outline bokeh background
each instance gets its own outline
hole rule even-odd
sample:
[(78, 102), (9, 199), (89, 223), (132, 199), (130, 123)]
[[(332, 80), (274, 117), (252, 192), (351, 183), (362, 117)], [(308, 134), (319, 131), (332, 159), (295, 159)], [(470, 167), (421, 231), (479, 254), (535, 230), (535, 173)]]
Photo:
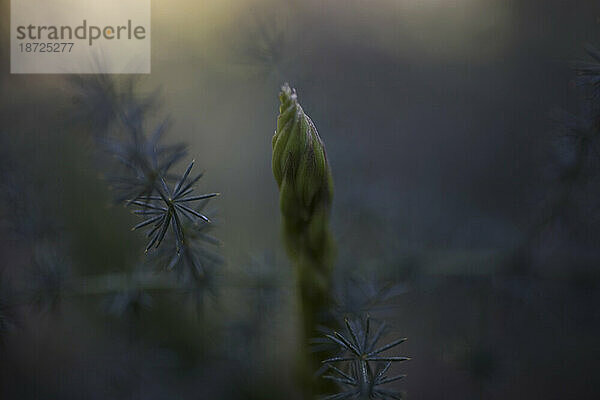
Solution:
[[(122, 207), (112, 205), (97, 144), (90, 133), (97, 121), (82, 123), (76, 89), (65, 75), (9, 75), (9, 0), (0, 0), (0, 175), (1, 179), (0, 270), (0, 399), (261, 399), (296, 398), (293, 379), (297, 324), (293, 273), (281, 245), (277, 190), (269, 164), (280, 86), (285, 81), (297, 88), (300, 101), (317, 126), (326, 145), (335, 183), (333, 226), (338, 249), (336, 269), (340, 282), (358, 281), (367, 287), (394, 284), (394, 291), (371, 313), (391, 324), (391, 334), (410, 338), (399, 350), (413, 359), (397, 369), (409, 376), (396, 387), (414, 399), (593, 399), (600, 396), (596, 367), (600, 356), (600, 252), (599, 165), (593, 151), (577, 174), (572, 173), (576, 157), (564, 131), (564, 110), (577, 114), (585, 105), (570, 63), (586, 59), (585, 44), (600, 46), (600, 2), (589, 0), (416, 0), (272, 1), (268, 0), (152, 1), (152, 74), (138, 78), (137, 91), (161, 98), (155, 119), (169, 115), (173, 122), (168, 141), (189, 143), (189, 155), (206, 174), (200, 189), (223, 193), (213, 204), (224, 263), (201, 312), (185, 295), (130, 292), (76, 296), (60, 289), (94, 276), (132, 272), (143, 257), (143, 235), (128, 230), (137, 220)], [(369, 292), (352, 288), (357, 303)], [(124, 306), (133, 302), (142, 309), (130, 314)], [(51, 273), (40, 274), (38, 265), (52, 265)], [(40, 286), (51, 289), (36, 296)]]

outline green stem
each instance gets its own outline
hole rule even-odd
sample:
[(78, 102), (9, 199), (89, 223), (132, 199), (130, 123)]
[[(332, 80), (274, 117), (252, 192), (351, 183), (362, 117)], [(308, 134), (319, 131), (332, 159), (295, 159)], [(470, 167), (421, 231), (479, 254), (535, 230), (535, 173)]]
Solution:
[(304, 112), (297, 99), (296, 93), (289, 86), (284, 85), (280, 94), (280, 114), (277, 120), (277, 129), (272, 141), (273, 151), (272, 163), (274, 176), (280, 190), (280, 208), (282, 215), (284, 241), (290, 258), (296, 270), (302, 329), (301, 334), (300, 375), (305, 399), (311, 399), (317, 394), (329, 392), (331, 384), (324, 380), (315, 381), (314, 374), (321, 366), (321, 357), (310, 349), (310, 340), (318, 335), (318, 326), (327, 322), (327, 317), (331, 307), (331, 281), (334, 253), (334, 246), (329, 227), (329, 217), (333, 191), (333, 182), (324, 146), (314, 124)]

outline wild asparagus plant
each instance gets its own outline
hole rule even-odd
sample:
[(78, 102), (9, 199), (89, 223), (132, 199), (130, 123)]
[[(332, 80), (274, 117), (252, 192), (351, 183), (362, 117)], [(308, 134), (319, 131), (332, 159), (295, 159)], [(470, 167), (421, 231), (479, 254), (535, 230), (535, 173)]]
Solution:
[(553, 116), (557, 123), (557, 129), (560, 133), (560, 142), (558, 147), (562, 154), (561, 161), (558, 166), (558, 173), (556, 185), (551, 190), (522, 243), (516, 248), (517, 260), (524, 256), (524, 260), (517, 264), (521, 268), (520, 273), (528, 272), (531, 264), (528, 259), (533, 244), (544, 230), (555, 222), (572, 205), (578, 189), (588, 190), (584, 187), (591, 183), (590, 177), (595, 176), (600, 156), (600, 51), (591, 46), (586, 46), (586, 52), (592, 60), (575, 62), (573, 68), (576, 75), (577, 93), (581, 99), (577, 111), (572, 112), (560, 109), (555, 111)]
[[(365, 400), (374, 399), (402, 399), (402, 394), (383, 387), (383, 385), (400, 380), (406, 376), (402, 375), (388, 377), (387, 375), (392, 363), (406, 361), (410, 358), (399, 356), (388, 356), (381, 354), (404, 342), (406, 338), (397, 339), (383, 346), (377, 346), (378, 341), (382, 338), (386, 328), (385, 323), (381, 323), (374, 331), (368, 314), (364, 320), (360, 319), (352, 321), (346, 318), (345, 323), (348, 336), (346, 336), (335, 331), (326, 335), (326, 338), (339, 347), (339, 354), (323, 361), (332, 373), (323, 377), (339, 384), (341, 388), (341, 392), (327, 396), (324, 400), (355, 399)], [(339, 368), (334, 365), (338, 364)]]
[[(173, 167), (187, 155), (186, 145), (180, 143), (164, 144), (163, 139), (171, 121), (167, 117), (148, 132), (148, 113), (157, 109), (157, 92), (145, 97), (137, 95), (134, 80), (127, 80), (120, 85), (114, 79), (94, 78), (74, 80), (78, 93), (78, 103), (82, 105), (81, 118), (92, 121), (94, 137), (104, 150), (118, 162), (105, 166), (110, 172), (105, 175), (115, 194), (115, 202), (133, 208), (133, 213), (145, 219), (131, 229), (136, 230), (145, 228), (148, 239), (146, 253), (152, 251), (146, 263), (167, 271), (175, 271), (182, 282), (181, 288), (187, 291), (193, 286), (202, 291), (207, 288), (213, 268), (223, 262), (218, 255), (206, 248), (206, 244), (219, 245), (219, 241), (209, 234), (212, 224), (204, 209), (208, 200), (219, 195), (218, 193), (194, 194), (195, 186), (203, 175), (190, 176), (195, 161), (190, 162), (182, 176), (172, 174)], [(156, 286), (156, 280), (139, 277), (135, 279), (140, 285), (147, 280), (152, 288)], [(134, 287), (122, 293), (136, 292), (144, 288)], [(165, 288), (172, 288), (172, 284), (165, 282)]]
[(280, 191), (280, 208), (282, 215), (284, 241), (290, 258), (295, 266), (301, 311), (301, 321), (303, 329), (303, 343), (304, 365), (301, 369), (306, 396), (310, 398), (313, 390), (312, 377), (319, 366), (318, 356), (310, 353), (309, 346), (310, 339), (316, 335), (318, 324), (323, 323), (331, 305), (332, 271), (332, 264), (334, 256), (334, 245), (329, 226), (330, 209), (333, 195), (333, 182), (324, 145), (313, 122), (304, 112), (298, 101), (296, 92), (285, 83), (279, 95), (280, 106), (276, 132), (272, 140), (273, 153), (272, 160), (273, 172)]

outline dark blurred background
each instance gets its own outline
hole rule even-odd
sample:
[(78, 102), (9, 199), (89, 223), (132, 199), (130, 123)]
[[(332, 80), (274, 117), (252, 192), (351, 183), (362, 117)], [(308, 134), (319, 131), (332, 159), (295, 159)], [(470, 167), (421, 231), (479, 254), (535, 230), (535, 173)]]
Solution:
[[(600, 396), (596, 367), (600, 357), (600, 248), (599, 155), (595, 153), (572, 173), (578, 157), (565, 137), (564, 112), (578, 113), (586, 106), (570, 63), (587, 59), (585, 44), (600, 47), (600, 2), (591, 0), (420, 0), (270, 1), (266, 0), (152, 1), (152, 74), (139, 78), (139, 92), (148, 94), (159, 88), (160, 115), (170, 115), (174, 124), (168, 140), (188, 142), (189, 155), (206, 174), (200, 189), (223, 193), (212, 205), (218, 214), (216, 235), (225, 243), (220, 251), (226, 261), (200, 316), (183, 294), (146, 296), (134, 291), (121, 293), (128, 301), (99, 294), (84, 296), (61, 295), (61, 282), (133, 270), (143, 255), (143, 237), (128, 230), (137, 220), (121, 207), (113, 206), (93, 137), (77, 117), (80, 106), (67, 77), (55, 75), (9, 75), (9, 0), (0, 0), (0, 164), (2, 193), (0, 235), (0, 399), (261, 399), (292, 398), (297, 319), (293, 274), (282, 249), (277, 190), (271, 171), (271, 141), (278, 109), (277, 91), (284, 81), (297, 88), (300, 100), (326, 144), (335, 183), (333, 226), (338, 248), (336, 270), (341, 277), (355, 276), (396, 285), (392, 298), (372, 312), (393, 326), (391, 334), (410, 338), (400, 351), (413, 359), (397, 369), (408, 377), (396, 387), (414, 399), (594, 399)], [(38, 257), (54, 268), (39, 282)], [(31, 296), (40, 285), (51, 286), (50, 297)], [(133, 303), (139, 307), (131, 314), (124, 305)]]

